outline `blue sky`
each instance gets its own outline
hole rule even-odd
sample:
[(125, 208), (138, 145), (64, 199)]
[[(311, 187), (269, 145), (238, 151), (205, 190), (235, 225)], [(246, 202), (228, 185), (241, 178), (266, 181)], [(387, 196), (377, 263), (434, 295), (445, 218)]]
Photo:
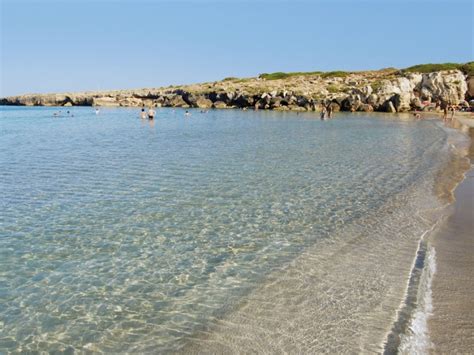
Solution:
[(263, 72), (286, 71), (346, 70), (378, 69), (385, 67), (406, 67), (415, 64), (433, 62), (464, 62), (473, 60), (473, 6), (471, 0), (391, 1), (375, 0), (317, 1), (198, 1), (104, 0), (100, 1), (18, 0), (1, 0), (1, 77), (0, 96), (28, 93), (151, 87), (166, 85), (218, 80), (228, 76), (249, 77)]

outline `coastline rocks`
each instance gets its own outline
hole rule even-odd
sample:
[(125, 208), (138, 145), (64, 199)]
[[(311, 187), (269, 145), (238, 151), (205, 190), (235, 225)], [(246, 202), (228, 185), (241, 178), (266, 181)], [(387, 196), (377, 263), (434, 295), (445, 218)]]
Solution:
[(112, 97), (95, 97), (93, 98), (92, 99), (92, 106), (101, 106), (110, 107), (119, 106), (119, 103), (116, 98)]
[(358, 111), (367, 112), (373, 112), (374, 110), (373, 106), (369, 104), (361, 104), (358, 109)]
[(246, 107), (253, 106), (254, 102), (253, 98), (245, 95), (239, 94), (232, 100), (232, 104), (236, 106), (237, 107), (242, 108)]
[(210, 99), (206, 99), (206, 98), (201, 97), (196, 100), (196, 107), (201, 108), (206, 108), (204, 109), (211, 108), (213, 104), (213, 103)]
[(167, 103), (167, 106), (170, 107), (174, 107), (189, 108), (190, 106), (183, 98), (181, 95), (173, 95), (175, 96), (171, 97)]
[(391, 102), (393, 101), (387, 101), (384, 105), (385, 111), (391, 113), (396, 113), (397, 111), (393, 103)]
[(419, 89), (422, 99), (431, 99), (432, 101), (439, 100), (450, 103), (457, 103), (465, 99), (465, 95), (468, 90), (468, 87), (463, 73), (458, 70), (453, 70), (451, 71), (436, 72), (425, 74), (423, 74)]
[[(414, 90), (417, 84), (416, 77), (411, 79), (403, 77), (391, 81), (387, 80), (382, 81), (380, 88), (376, 91), (377, 99), (370, 102), (376, 106), (380, 105), (388, 112), (396, 112), (407, 111), (411, 109), (410, 103), (414, 96)], [(391, 102), (391, 105), (388, 103)]]
[[(401, 112), (413, 109), (425, 110), (429, 103), (440, 102), (457, 104), (474, 97), (474, 77), (465, 78), (460, 70), (450, 70), (430, 73), (405, 73), (398, 71), (389, 71), (350, 73), (345, 77), (330, 78), (312, 77), (298, 77), (294, 79), (260, 81), (250, 78), (243, 81), (226, 81), (156, 89), (122, 90), (102, 92), (92, 92), (53, 94), (31, 94), (0, 99), (3, 105), (52, 106), (117, 106), (138, 107), (145, 106), (194, 108), (243, 108), (306, 111), (316, 111), (318, 103), (331, 104), (333, 111), (372, 111)], [(326, 89), (332, 85), (331, 91)]]
[(213, 103), (213, 107), (218, 109), (227, 108), (227, 106), (225, 102), (221, 101), (217, 101)]
[(473, 99), (474, 97), (474, 76), (467, 78), (467, 86), (468, 90), (467, 93), (468, 99)]

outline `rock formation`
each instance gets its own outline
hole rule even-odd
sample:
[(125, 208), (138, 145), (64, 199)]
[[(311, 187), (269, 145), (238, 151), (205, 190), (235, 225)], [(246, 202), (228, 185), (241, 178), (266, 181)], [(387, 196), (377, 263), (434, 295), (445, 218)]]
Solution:
[(195, 108), (245, 108), (300, 111), (312, 111), (317, 109), (318, 105), (331, 105), (332, 111), (370, 111), (400, 112), (416, 109), (433, 109), (434, 103), (455, 104), (474, 98), (474, 78), (456, 69), (422, 73), (401, 71), (396, 69), (385, 69), (378, 71), (355, 72), (349, 73), (340, 72), (324, 73), (304, 73), (275, 80), (267, 80), (261, 77), (244, 79), (230, 78), (218, 82), (152, 89), (127, 90), (56, 94), (37, 94), (8, 97), (0, 100), (2, 105), (48, 106), (117, 106), (138, 107), (143, 106)]

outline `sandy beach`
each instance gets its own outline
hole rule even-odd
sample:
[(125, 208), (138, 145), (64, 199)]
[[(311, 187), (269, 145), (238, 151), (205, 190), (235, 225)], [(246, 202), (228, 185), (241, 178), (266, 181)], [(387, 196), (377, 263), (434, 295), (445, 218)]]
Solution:
[[(432, 239), (432, 245), (436, 251), (436, 271), (432, 285), (433, 299), (433, 314), (428, 323), (431, 340), (433, 344), (432, 352), (437, 354), (456, 353), (474, 353), (474, 319), (472, 311), (474, 307), (474, 300), (471, 296), (474, 292), (474, 278), (473, 274), (474, 266), (474, 170), (472, 166), (474, 155), (474, 145), (471, 141), (471, 145), (467, 155), (471, 160), (471, 168), (465, 175), (465, 179), (459, 184), (454, 193), (455, 201), (452, 213), (445, 223), (434, 235)], [(474, 120), (460, 116), (457, 120), (464, 125), (472, 139), (474, 135)]]

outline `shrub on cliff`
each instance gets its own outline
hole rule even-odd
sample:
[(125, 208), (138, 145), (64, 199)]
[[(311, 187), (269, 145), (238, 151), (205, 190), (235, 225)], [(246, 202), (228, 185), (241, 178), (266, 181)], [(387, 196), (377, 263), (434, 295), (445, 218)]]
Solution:
[(314, 72), (291, 72), (287, 73), (283, 72), (265, 73), (259, 74), (259, 78), (267, 80), (274, 80), (283, 79), (296, 76), (318, 75), (322, 73), (320, 71), (316, 71)]
[(350, 72), (340, 71), (333, 71), (329, 72), (326, 72), (321, 74), (321, 77), (324, 78), (345, 77), (346, 77), (351, 74)]
[(474, 75), (474, 62), (470, 62), (463, 64), (455, 63), (451, 63), (431, 64), (433, 63), (426, 64), (422, 64), (409, 67), (402, 70), (404, 72), (411, 73), (409, 72), (424, 73), (428, 73), (445, 70), (458, 70), (462, 71), (465, 75)]

